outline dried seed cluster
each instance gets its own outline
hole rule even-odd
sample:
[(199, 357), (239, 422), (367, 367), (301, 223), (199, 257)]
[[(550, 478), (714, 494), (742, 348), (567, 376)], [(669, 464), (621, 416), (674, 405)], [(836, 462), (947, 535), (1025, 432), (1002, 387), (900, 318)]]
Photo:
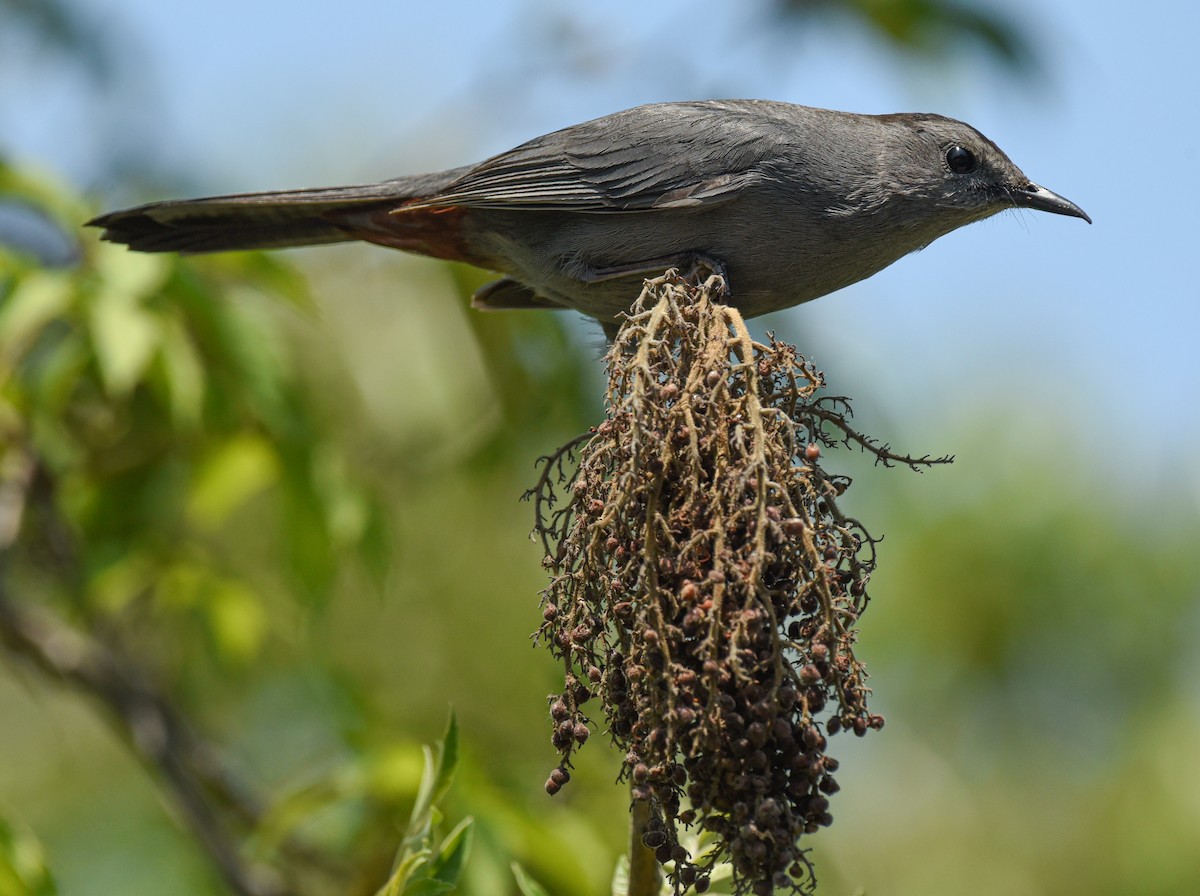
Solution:
[[(588, 739), (592, 701), (600, 702), (612, 741), (625, 753), (622, 776), (652, 811), (642, 841), (671, 872), (677, 893), (689, 885), (703, 893), (714, 864), (731, 861), (737, 893), (812, 892), (813, 874), (800, 838), (832, 822), (829, 797), (837, 791), (837, 761), (827, 754), (827, 736), (848, 729), (860, 735), (882, 726), (883, 718), (868, 711), (864, 668), (853, 653), (857, 621), (867, 602), (867, 583), (875, 564), (874, 541), (858, 522), (843, 515), (836, 504), (850, 480), (825, 473), (820, 464), (821, 446), (858, 443), (884, 462), (929, 463), (895, 456), (849, 428), (845, 400), (817, 397), (823, 376), (788, 344), (753, 342), (737, 312), (719, 302), (725, 288), (719, 276), (695, 283), (672, 273), (650, 281), (608, 354), (608, 413), (603, 424), (548, 459), (534, 496), (551, 582), (545, 592), (539, 636), (565, 664), (565, 689), (551, 699), (552, 741), (561, 756), (545, 787), (553, 795), (568, 781), (572, 753)], [(716, 846), (692, 856), (680, 843), (681, 828), (699, 825)]]

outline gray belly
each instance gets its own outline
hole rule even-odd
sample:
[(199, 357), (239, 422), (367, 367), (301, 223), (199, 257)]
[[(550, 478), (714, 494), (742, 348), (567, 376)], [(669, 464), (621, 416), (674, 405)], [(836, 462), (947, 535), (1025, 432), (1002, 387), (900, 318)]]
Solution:
[(893, 230), (888, 240), (877, 239), (858, 226), (852, 245), (841, 221), (798, 209), (782, 214), (744, 197), (704, 211), (648, 211), (592, 214), (537, 211), (475, 210), (472, 215), (474, 240), (481, 242), (503, 271), (549, 299), (601, 320), (609, 320), (630, 307), (650, 271), (613, 279), (593, 280), (596, 271), (639, 266), (653, 259), (676, 258), (681, 262), (691, 253), (701, 253), (723, 263), (728, 271), (732, 303), (748, 317), (800, 304), (866, 278), (922, 244), (920, 239), (898, 244)]

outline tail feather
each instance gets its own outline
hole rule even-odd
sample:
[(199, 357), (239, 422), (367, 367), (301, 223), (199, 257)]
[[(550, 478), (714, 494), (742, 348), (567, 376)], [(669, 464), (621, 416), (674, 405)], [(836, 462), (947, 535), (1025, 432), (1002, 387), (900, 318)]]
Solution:
[(421, 196), (431, 195), (465, 169), (436, 174), (410, 177), (369, 185), (242, 194), (152, 203), (99, 216), (86, 223), (103, 229), (101, 239), (126, 245), (137, 251), (198, 253), (251, 249), (268, 249), (342, 242), (358, 238), (337, 223), (339, 215), (393, 205)]
[(378, 185), (374, 187), (357, 187), (247, 194), (154, 203), (101, 215), (87, 224), (103, 228), (102, 239), (126, 245), (135, 250), (149, 252), (172, 251), (194, 253), (232, 250), (277, 248), (348, 241), (353, 238), (323, 216), (328, 212), (359, 205), (384, 202), (398, 198), (394, 186)]

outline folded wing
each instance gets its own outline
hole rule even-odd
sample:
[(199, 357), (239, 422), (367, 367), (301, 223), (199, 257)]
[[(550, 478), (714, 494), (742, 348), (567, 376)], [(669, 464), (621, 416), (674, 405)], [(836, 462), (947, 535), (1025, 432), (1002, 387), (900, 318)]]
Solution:
[(708, 207), (726, 202), (763, 178), (761, 163), (784, 135), (781, 124), (750, 102), (665, 104), (644, 106), (561, 130), (536, 139), (477, 165), (441, 192), (406, 206), (424, 208), (453, 206), (518, 210), (549, 210), (604, 213)]

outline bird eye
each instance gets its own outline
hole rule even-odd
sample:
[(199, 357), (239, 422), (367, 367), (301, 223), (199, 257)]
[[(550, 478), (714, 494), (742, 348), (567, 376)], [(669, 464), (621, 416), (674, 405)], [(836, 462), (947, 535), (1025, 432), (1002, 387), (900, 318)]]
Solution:
[(958, 174), (968, 173), (976, 168), (977, 162), (973, 152), (959, 145), (954, 145), (947, 150), (945, 155), (946, 163), (951, 171)]

